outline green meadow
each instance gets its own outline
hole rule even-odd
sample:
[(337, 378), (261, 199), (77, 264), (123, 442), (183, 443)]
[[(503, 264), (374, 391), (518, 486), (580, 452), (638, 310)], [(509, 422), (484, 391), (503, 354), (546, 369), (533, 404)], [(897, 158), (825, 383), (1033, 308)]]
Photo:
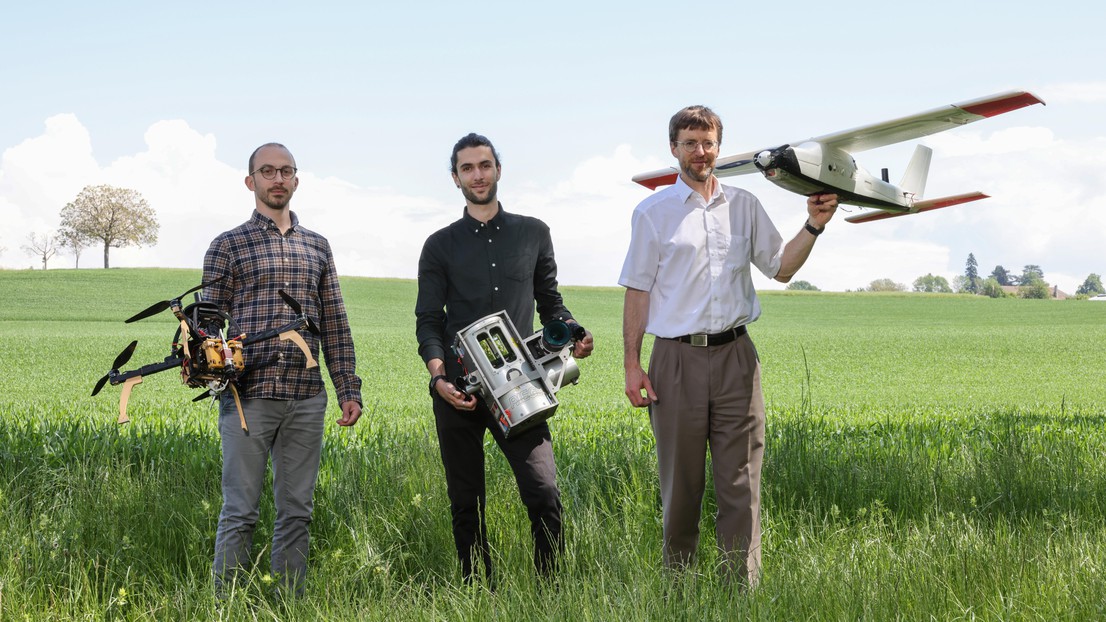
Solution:
[(175, 326), (169, 313), (126, 326), (122, 319), (198, 284), (199, 270), (0, 271), (0, 620), (1085, 620), (1106, 618), (1106, 305), (1079, 301), (996, 299), (956, 295), (772, 292), (762, 293), (763, 317), (749, 328), (760, 354), (768, 413), (763, 492), (764, 573), (754, 592), (736, 591), (716, 577), (711, 495), (705, 501), (699, 564), (675, 577), (660, 569), (660, 513), (652, 439), (646, 412), (630, 408), (622, 392), (621, 289), (565, 287), (566, 304), (597, 339), (596, 354), (581, 363), (581, 383), (561, 390), (561, 408), (551, 421), (566, 518), (566, 554), (557, 581), (540, 585), (533, 576), (528, 523), (509, 470), (488, 437), (489, 525), (498, 565), (497, 591), (461, 584), (451, 537), (449, 512), (423, 369), (414, 341), (413, 281), (343, 278), (364, 388), (365, 414), (353, 430), (328, 426), (316, 501), (308, 595), (294, 602), (276, 599), (267, 571), (273, 515), (271, 493), (266, 491), (255, 542), (256, 571), (222, 603), (213, 598), (209, 568), (220, 501), (220, 450), (213, 405), (193, 402), (174, 371), (151, 376), (133, 391), (127, 426), (116, 425), (118, 387), (89, 398), (92, 386), (131, 339), (140, 341), (131, 367), (165, 358)]

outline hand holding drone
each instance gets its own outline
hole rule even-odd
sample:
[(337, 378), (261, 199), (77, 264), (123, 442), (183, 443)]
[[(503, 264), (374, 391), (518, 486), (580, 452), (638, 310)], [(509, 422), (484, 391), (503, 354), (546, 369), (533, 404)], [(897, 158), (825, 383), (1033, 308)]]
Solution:
[(319, 330), (297, 301), (282, 290), (278, 290), (279, 295), (298, 317), (285, 325), (249, 336), (241, 331), (232, 317), (212, 303), (198, 300), (184, 307), (180, 299), (200, 289), (221, 281), (222, 277), (195, 287), (172, 299), (158, 302), (124, 321), (130, 323), (170, 310), (179, 321), (179, 326), (174, 336), (170, 353), (164, 360), (123, 372), (119, 371), (132, 357), (138, 342), (133, 340), (116, 358), (110, 371), (98, 380), (91, 395), (96, 396), (107, 383), (123, 386), (120, 398), (118, 424), (129, 422), (126, 410), (131, 391), (146, 376), (180, 366), (182, 383), (190, 387), (207, 389), (195, 401), (218, 396), (227, 388), (231, 390), (237, 406), (243, 432), (248, 432), (235, 382), (251, 369), (246, 366), (243, 349), (251, 344), (276, 337), (294, 342), (307, 358), (306, 368), (318, 366), (299, 330), (305, 328), (318, 336)]

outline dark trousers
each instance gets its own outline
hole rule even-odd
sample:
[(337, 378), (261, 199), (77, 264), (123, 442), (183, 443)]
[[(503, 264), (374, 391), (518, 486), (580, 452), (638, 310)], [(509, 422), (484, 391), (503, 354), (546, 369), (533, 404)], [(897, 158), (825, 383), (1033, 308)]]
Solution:
[(477, 560), (482, 560), (488, 580), (492, 581), (492, 564), (485, 517), (486, 504), (484, 434), (489, 430), (513, 471), (522, 501), (528, 512), (534, 544), (534, 562), (540, 576), (549, 576), (553, 571), (557, 555), (563, 548), (560, 493), (555, 481), (556, 471), (548, 424), (542, 423), (524, 432), (506, 439), (482, 402), (473, 413), (458, 411), (435, 395), (433, 405), (441, 456), (445, 473), (452, 517), (453, 535), (464, 579), (472, 581)]

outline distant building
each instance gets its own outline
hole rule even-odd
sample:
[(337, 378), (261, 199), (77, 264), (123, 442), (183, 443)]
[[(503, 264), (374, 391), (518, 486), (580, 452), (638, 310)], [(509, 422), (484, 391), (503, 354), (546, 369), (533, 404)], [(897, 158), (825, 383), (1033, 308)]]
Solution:
[[(1050, 286), (1051, 298), (1058, 300), (1064, 300), (1070, 297), (1069, 294), (1058, 289), (1057, 285)], [(1017, 297), (1019, 294), (1020, 286), (1012, 285), (1007, 285), (999, 287), (1008, 295)]]

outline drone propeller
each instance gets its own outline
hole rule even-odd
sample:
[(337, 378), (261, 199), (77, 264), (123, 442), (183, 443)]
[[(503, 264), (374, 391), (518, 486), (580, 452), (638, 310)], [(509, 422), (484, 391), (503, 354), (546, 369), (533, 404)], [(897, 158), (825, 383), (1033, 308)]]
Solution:
[(179, 306), (180, 299), (187, 295), (203, 288), (214, 284), (224, 279), (228, 275), (225, 275), (214, 280), (199, 285), (188, 290), (177, 297), (169, 300), (165, 300), (154, 304), (125, 321), (125, 323), (131, 323), (157, 314), (172, 307), (175, 303)]
[(316, 335), (320, 335), (320, 331), (311, 319), (311, 318), (303, 314), (302, 307), (299, 302), (282, 290), (278, 290), (278, 293), (290, 308), (291, 307), (296, 314), (305, 318), (307, 327), (310, 332)]
[(766, 149), (756, 154), (754, 159), (756, 167), (762, 171), (777, 166), (778, 158), (782, 156), (791, 147), (788, 143), (777, 148), (771, 149)]
[[(129, 361), (134, 352), (138, 342), (135, 340), (130, 343), (116, 358), (113, 364), (111, 371), (115, 372)], [(91, 396), (96, 396), (110, 378), (111, 372), (99, 379), (95, 386)]]

